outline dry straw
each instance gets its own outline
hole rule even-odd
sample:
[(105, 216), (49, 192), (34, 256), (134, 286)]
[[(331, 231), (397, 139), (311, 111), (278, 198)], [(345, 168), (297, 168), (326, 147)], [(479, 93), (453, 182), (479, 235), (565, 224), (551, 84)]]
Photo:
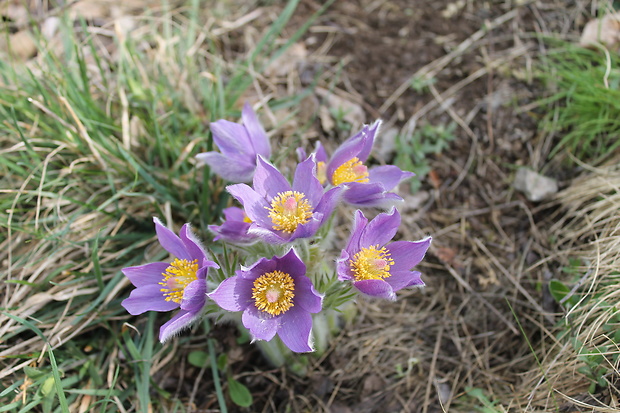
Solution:
[[(612, 338), (615, 331), (612, 319), (615, 315), (620, 296), (618, 285), (620, 274), (618, 265), (620, 257), (620, 164), (617, 160), (607, 166), (596, 168), (586, 167), (587, 172), (558, 195), (558, 200), (565, 213), (562, 219), (549, 231), (558, 235), (557, 249), (568, 259), (582, 264), (573, 269), (583, 276), (576, 280), (561, 280), (572, 287), (571, 293), (580, 300), (563, 314), (557, 333), (567, 330), (566, 336), (555, 344), (541, 360), (541, 365), (526, 374), (521, 390), (529, 411), (555, 411), (567, 408), (571, 409), (606, 412), (617, 412), (619, 407), (617, 385), (618, 379), (618, 363), (613, 361), (614, 357), (620, 350)], [(577, 370), (584, 365), (583, 357), (578, 356), (605, 347), (601, 364), (606, 370), (602, 377), (609, 384), (607, 388), (598, 387), (594, 393), (587, 392), (591, 381)]]

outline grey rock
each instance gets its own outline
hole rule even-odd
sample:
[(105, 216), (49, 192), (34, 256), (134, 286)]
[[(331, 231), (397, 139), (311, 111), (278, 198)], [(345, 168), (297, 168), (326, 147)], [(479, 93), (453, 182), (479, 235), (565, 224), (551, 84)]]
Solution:
[(558, 185), (555, 179), (544, 176), (525, 167), (521, 167), (517, 172), (514, 182), (514, 187), (525, 195), (527, 199), (533, 202), (539, 202), (558, 192)]

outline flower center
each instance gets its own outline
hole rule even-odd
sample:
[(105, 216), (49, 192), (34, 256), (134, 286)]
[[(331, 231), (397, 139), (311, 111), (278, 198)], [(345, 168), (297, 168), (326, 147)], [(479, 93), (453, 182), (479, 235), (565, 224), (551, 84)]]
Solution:
[(391, 275), (389, 271), (394, 262), (390, 254), (384, 246), (378, 249), (378, 245), (366, 248), (362, 248), (359, 252), (355, 254), (353, 258), (350, 262), (351, 269), (354, 274), (356, 281), (375, 279), (385, 279)]
[(184, 290), (189, 284), (197, 279), (198, 263), (197, 259), (192, 261), (175, 259), (162, 274), (164, 278), (159, 284), (164, 287), (159, 291), (164, 292), (165, 300), (180, 303), (183, 297)]
[(325, 162), (321, 161), (317, 162), (317, 178), (321, 184), (322, 185), (324, 185), (327, 180), (327, 166)]
[(270, 209), (266, 207), (269, 211), (268, 215), (271, 219), (273, 224), (273, 229), (282, 231), (288, 233), (292, 233), (297, 229), (298, 225), (307, 223), (313, 215), (311, 207), (307, 199), (305, 199), (304, 194), (294, 191), (287, 191), (278, 194), (273, 198)]
[(369, 181), (369, 177), (368, 168), (356, 157), (354, 157), (337, 168), (332, 175), (331, 179), (334, 186), (337, 186), (343, 183), (356, 182), (365, 183)]
[(255, 301), (256, 307), (260, 310), (276, 316), (287, 311), (289, 309), (294, 306), (293, 299), (295, 295), (294, 290), (295, 286), (292, 278), (289, 274), (279, 271), (266, 273), (257, 278), (254, 282), (254, 286), (252, 290), (252, 297)]
[(252, 224), (253, 222), (244, 212), (243, 216), (244, 214), (243, 222), (245, 223)]

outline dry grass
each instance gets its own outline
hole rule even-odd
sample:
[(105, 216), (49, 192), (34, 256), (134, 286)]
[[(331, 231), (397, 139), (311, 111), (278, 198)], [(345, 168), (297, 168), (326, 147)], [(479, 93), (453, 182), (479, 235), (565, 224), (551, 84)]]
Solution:
[[(574, 281), (574, 295), (579, 298), (579, 303), (565, 312), (564, 316), (567, 321), (559, 324), (556, 331), (566, 331), (565, 339), (557, 341), (542, 358), (540, 369), (536, 369), (527, 374), (521, 389), (526, 395), (529, 407), (541, 409), (550, 409), (556, 404), (564, 405), (571, 404), (593, 411), (610, 412), (618, 410), (618, 356), (620, 349), (614, 337), (617, 327), (615, 319), (619, 294), (617, 284), (619, 280), (618, 263), (620, 256), (620, 170), (617, 160), (609, 165), (595, 168), (588, 167), (584, 175), (559, 194), (558, 199), (565, 211), (565, 215), (551, 231), (558, 233), (558, 250), (569, 258), (577, 259), (582, 264), (574, 268), (581, 276)], [(583, 354), (606, 347), (600, 365), (605, 368), (604, 381), (608, 384), (608, 388), (601, 388), (592, 395), (588, 394), (589, 381), (577, 370), (585, 365)]]

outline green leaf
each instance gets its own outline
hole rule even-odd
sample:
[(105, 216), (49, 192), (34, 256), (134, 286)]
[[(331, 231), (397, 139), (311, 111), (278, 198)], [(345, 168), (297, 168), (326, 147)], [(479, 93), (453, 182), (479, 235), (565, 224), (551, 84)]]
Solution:
[(217, 359), (217, 364), (218, 368), (220, 371), (224, 371), (226, 369), (227, 365), (227, 356), (224, 352), (223, 354), (220, 354)]
[(559, 304), (563, 305), (567, 307), (572, 307), (576, 305), (579, 301), (578, 297), (574, 295), (569, 298), (564, 302), (561, 301), (570, 293), (570, 288), (560, 281), (553, 279), (549, 283), (549, 290), (552, 296), (556, 301)]
[(36, 368), (28, 366), (25, 366), (23, 369), (26, 374), (30, 379), (35, 380), (39, 379), (48, 374), (47, 372), (44, 372)]
[(228, 377), (228, 384), (229, 394), (233, 402), (237, 405), (243, 407), (248, 407), (252, 405), (253, 400), (252, 395), (246, 386), (232, 378), (233, 377)]
[(55, 385), (54, 377), (50, 375), (43, 383), (40, 388), (41, 392), (44, 397), (46, 397), (53, 393), (54, 389), (55, 389), (54, 385)]
[(200, 350), (196, 350), (189, 353), (188, 358), (188, 362), (192, 365), (196, 367), (201, 368), (205, 367), (208, 363), (208, 353), (205, 352)]

